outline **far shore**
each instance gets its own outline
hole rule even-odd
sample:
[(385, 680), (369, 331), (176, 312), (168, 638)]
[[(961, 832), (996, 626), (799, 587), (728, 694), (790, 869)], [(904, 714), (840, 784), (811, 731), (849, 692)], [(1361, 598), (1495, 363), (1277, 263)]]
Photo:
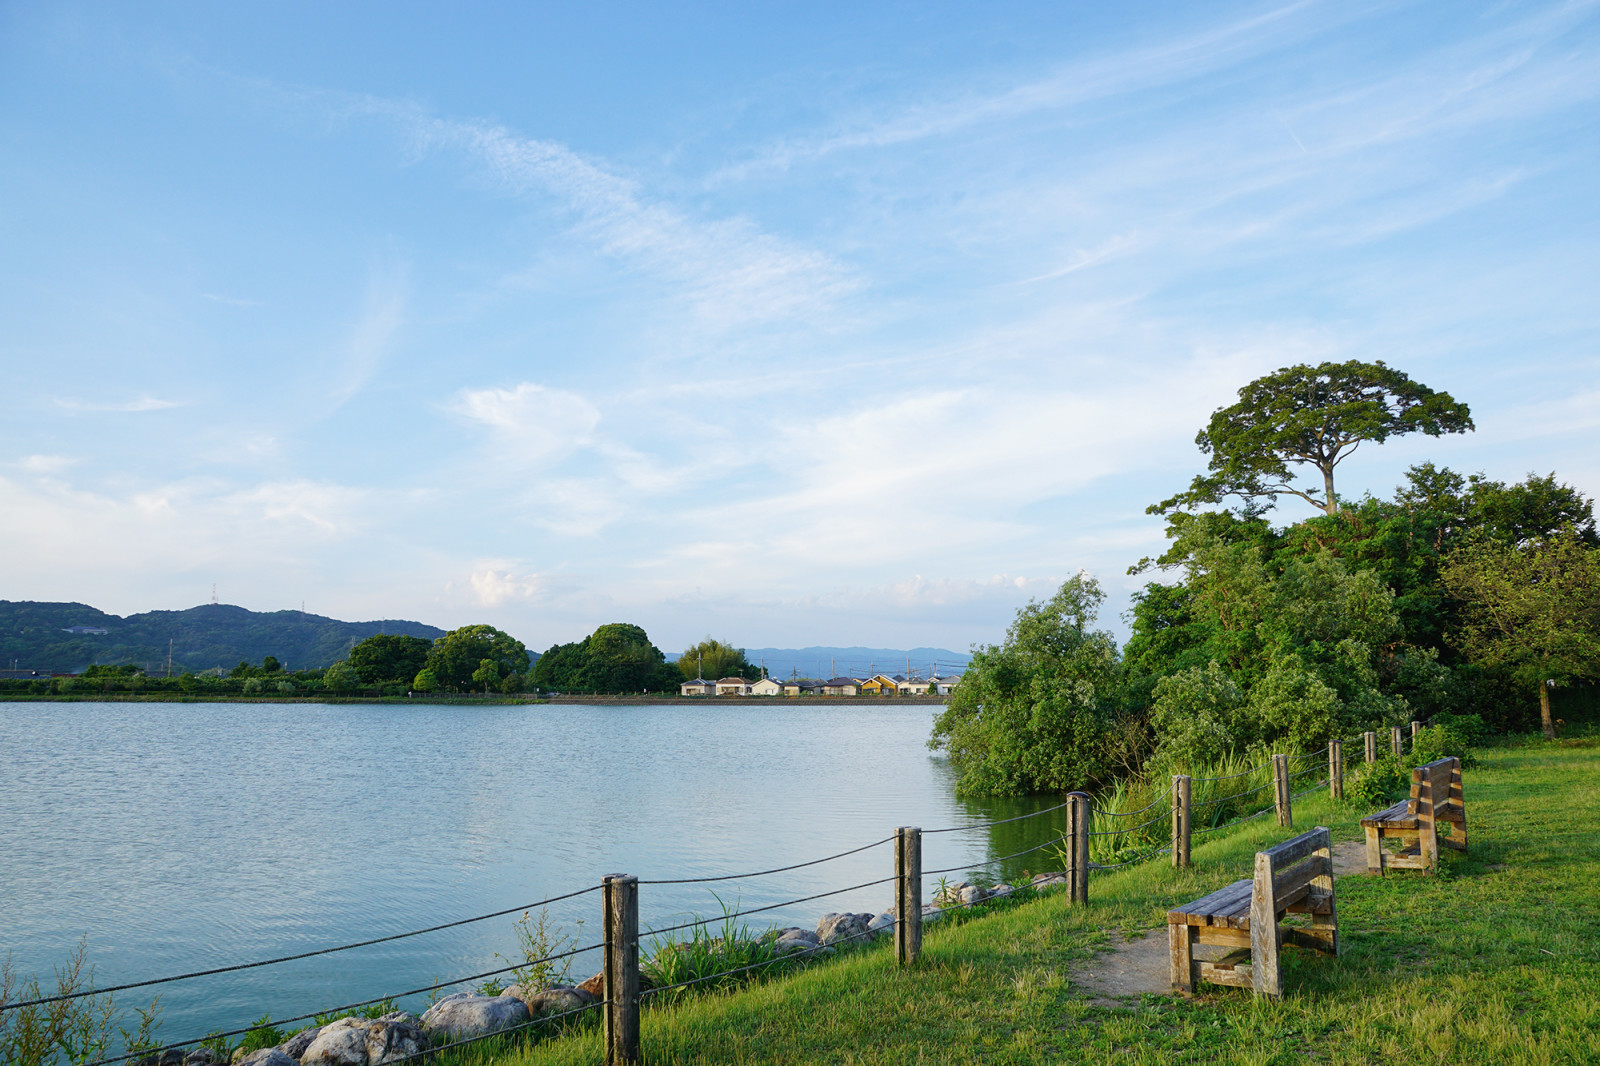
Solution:
[(614, 705), (748, 705), (771, 706), (810, 705), (857, 705), (871, 707), (900, 704), (945, 704), (949, 696), (807, 696), (803, 697), (761, 696), (688, 697), (669, 695), (582, 695), (536, 696), (529, 694), (419, 694), (412, 696), (343, 696), (189, 695), (177, 693), (116, 693), (0, 694), (0, 703), (80, 702), (300, 704), (394, 704), (463, 705), (572, 704)]

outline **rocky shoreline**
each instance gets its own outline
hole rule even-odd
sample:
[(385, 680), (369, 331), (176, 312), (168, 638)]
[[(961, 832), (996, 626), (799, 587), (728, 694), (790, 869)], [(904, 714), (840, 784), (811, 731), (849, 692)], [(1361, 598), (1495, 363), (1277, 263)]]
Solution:
[[(133, 1066), (380, 1066), (426, 1052), (433, 1045), (473, 1039), (592, 1006), (603, 999), (603, 975), (597, 974), (578, 984), (526, 989), (513, 985), (496, 995), (474, 992), (455, 993), (435, 1001), (420, 1017), (408, 1011), (393, 1011), (376, 1018), (349, 1016), (298, 1032), (277, 1045), (245, 1053), (241, 1047), (228, 1060), (210, 1048), (170, 1048), (137, 1060)], [(770, 938), (776, 955), (824, 956), (854, 942), (868, 942), (893, 934), (895, 918), (891, 910), (880, 913), (831, 912), (821, 917), (814, 930), (796, 926), (767, 931), (761, 938)], [(963, 882), (943, 887), (942, 894), (923, 907), (923, 922), (935, 922), (948, 910), (1014, 894), (1016, 888), (1005, 884), (987, 886)], [(1034, 876), (1027, 887), (1043, 890), (1065, 885), (1066, 874), (1048, 873)], [(651, 987), (647, 974), (641, 971), (641, 991)]]

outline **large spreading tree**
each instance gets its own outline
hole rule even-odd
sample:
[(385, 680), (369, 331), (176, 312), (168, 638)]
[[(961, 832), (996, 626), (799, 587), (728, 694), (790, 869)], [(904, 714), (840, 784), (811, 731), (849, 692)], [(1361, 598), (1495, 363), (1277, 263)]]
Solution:
[[(1340, 510), (1333, 480), (1336, 466), (1366, 442), (1379, 443), (1393, 436), (1420, 432), (1433, 436), (1474, 429), (1468, 407), (1382, 363), (1347, 362), (1289, 366), (1241, 387), (1237, 404), (1217, 410), (1195, 441), (1210, 458), (1208, 473), (1196, 476), (1188, 490), (1150, 507), (1150, 514), (1217, 503), (1232, 495), (1244, 500), (1247, 510), (1258, 510), (1283, 495), (1297, 496), (1332, 516)], [(1321, 476), (1322, 487), (1297, 485), (1295, 468), (1308, 467)]]

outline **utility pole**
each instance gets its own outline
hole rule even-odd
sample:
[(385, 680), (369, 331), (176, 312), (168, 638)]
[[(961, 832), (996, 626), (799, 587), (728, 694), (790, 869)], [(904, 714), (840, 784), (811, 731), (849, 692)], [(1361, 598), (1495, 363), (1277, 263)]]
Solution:
[(171, 638), (169, 638), (169, 648), (166, 665), (166, 677), (170, 679), (172, 666), (172, 658), (173, 642)]

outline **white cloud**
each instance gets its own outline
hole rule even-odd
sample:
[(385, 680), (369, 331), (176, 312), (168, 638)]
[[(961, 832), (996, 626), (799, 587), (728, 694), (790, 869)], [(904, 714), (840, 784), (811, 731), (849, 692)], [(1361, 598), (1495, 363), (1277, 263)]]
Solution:
[(343, 346), (343, 367), (329, 394), (333, 408), (341, 406), (366, 387), (377, 370), (403, 322), (409, 287), (406, 267), (398, 264), (387, 264), (380, 268), (374, 268), (370, 275), (362, 309)]
[(463, 389), (449, 406), (451, 411), (488, 429), (495, 437), (498, 448), (520, 463), (551, 465), (596, 442), (594, 435), (601, 418), (598, 407), (578, 393), (527, 382), (508, 388)]
[(82, 462), (82, 458), (47, 454), (35, 454), (23, 458), (12, 464), (17, 468), (29, 473), (46, 476), (59, 474)]
[(66, 397), (57, 398), (55, 402), (64, 409), (75, 412), (103, 412), (136, 413), (163, 410), (181, 406), (180, 402), (160, 399), (144, 393), (132, 400), (116, 402), (92, 402)]
[(478, 606), (493, 608), (514, 600), (529, 600), (535, 598), (544, 590), (545, 582), (537, 573), (517, 574), (513, 565), (500, 561), (491, 561), (470, 572), (468, 582)]

